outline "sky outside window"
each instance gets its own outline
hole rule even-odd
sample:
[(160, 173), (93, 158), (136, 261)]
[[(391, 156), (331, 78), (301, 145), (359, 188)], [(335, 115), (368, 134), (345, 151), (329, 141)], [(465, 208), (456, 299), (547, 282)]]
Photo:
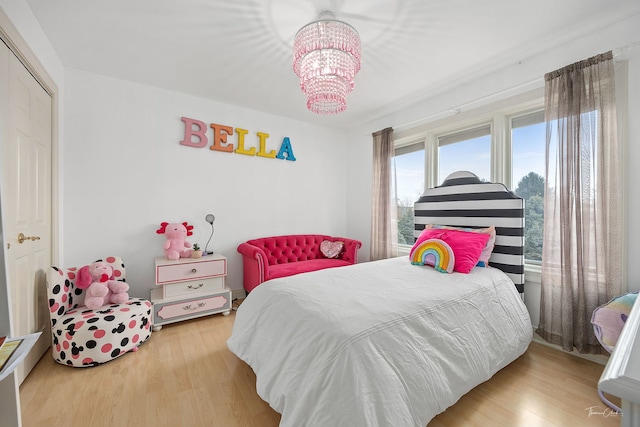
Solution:
[(438, 185), (441, 185), (444, 180), (452, 173), (458, 171), (468, 171), (473, 173), (482, 180), (489, 181), (491, 176), (490, 170), (491, 164), (491, 135), (486, 135), (479, 137), (445, 145), (439, 147), (439, 168)]
[(423, 149), (409, 153), (400, 155), (394, 157), (395, 165), (396, 188), (398, 204), (405, 206), (413, 206), (413, 203), (418, 200), (424, 191), (425, 173), (424, 169), (425, 159), (425, 153)]
[(520, 127), (512, 130), (512, 177), (513, 189), (515, 189), (522, 178), (532, 172), (534, 172), (543, 177), (545, 176), (545, 160), (546, 128), (546, 123), (543, 122), (528, 126)]
[[(490, 135), (444, 146), (439, 148), (439, 171), (438, 184), (440, 185), (447, 176), (456, 171), (465, 170), (474, 173), (481, 179), (490, 180)], [(533, 171), (544, 178), (545, 168), (545, 138), (546, 126), (544, 122), (533, 125), (518, 128), (512, 130), (512, 143), (513, 167), (512, 184), (514, 190), (522, 178)], [(413, 203), (421, 196), (424, 190), (424, 150), (420, 150), (394, 157), (395, 167), (397, 199), (402, 204), (407, 201)]]

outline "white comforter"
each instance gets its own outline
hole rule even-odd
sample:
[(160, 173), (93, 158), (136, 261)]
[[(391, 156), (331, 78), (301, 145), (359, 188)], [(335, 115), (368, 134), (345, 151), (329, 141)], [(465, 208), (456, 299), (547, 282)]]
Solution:
[(231, 338), (227, 342), (229, 349), (252, 367), (257, 377), (257, 393), (282, 415), (281, 426), (300, 427), (411, 426), (424, 427), (433, 417), (453, 404), (464, 394), (521, 355), (527, 348), (532, 336), (532, 329), (528, 313), (511, 280), (499, 270), (492, 268), (476, 268), (469, 274), (442, 274), (431, 268), (412, 265), (406, 257), (402, 257), (313, 272), (265, 282), (253, 290), (238, 310)]

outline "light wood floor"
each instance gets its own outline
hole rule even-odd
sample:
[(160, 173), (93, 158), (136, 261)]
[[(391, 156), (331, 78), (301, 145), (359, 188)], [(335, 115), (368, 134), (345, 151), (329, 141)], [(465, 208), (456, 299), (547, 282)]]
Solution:
[[(129, 353), (107, 364), (92, 368), (72, 368), (56, 364), (47, 352), (20, 388), (23, 423), (24, 427), (49, 427), (176, 426), (270, 427), (279, 425), (280, 416), (256, 395), (254, 372), (225, 347), (236, 315), (234, 311), (229, 317), (217, 315), (169, 325), (157, 332), (135, 353)], [(464, 396), (453, 406), (429, 422), (429, 427), (452, 426), (530, 427), (535, 426), (620, 426), (620, 416), (612, 413), (598, 398), (596, 384), (604, 366), (533, 342), (525, 354), (493, 377)]]

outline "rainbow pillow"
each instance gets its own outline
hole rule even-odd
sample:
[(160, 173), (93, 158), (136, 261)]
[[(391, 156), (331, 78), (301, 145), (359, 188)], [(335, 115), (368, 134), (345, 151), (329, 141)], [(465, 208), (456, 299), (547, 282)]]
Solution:
[(412, 264), (417, 265), (426, 265), (434, 267), (438, 271), (445, 273), (452, 273), (454, 268), (455, 258), (453, 251), (449, 245), (445, 241), (438, 239), (427, 239), (414, 246), (411, 251), (409, 256)]

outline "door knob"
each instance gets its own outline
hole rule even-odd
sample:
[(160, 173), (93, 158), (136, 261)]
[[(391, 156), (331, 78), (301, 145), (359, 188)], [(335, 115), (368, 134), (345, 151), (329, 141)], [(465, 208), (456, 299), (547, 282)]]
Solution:
[(33, 241), (40, 240), (40, 237), (38, 236), (30, 236), (28, 237), (23, 234), (24, 233), (19, 233), (18, 237), (17, 238), (19, 244), (22, 244), (25, 240), (29, 240)]

